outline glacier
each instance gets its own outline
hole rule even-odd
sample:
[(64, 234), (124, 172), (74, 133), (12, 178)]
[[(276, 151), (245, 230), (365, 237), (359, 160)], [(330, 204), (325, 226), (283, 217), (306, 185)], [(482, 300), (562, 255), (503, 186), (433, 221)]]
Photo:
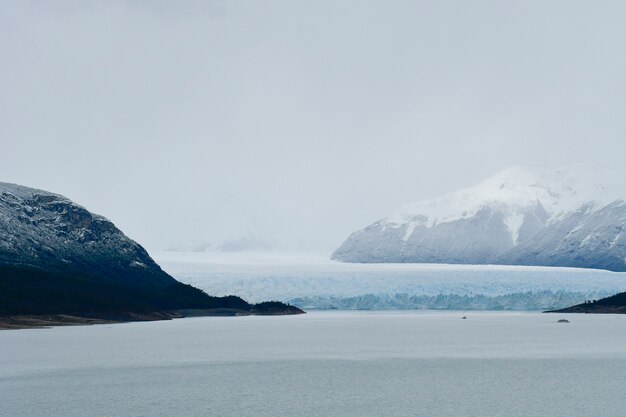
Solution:
[(238, 254), (158, 252), (153, 254), (163, 269), (179, 280), (218, 296), (237, 294), (250, 302), (272, 299), (287, 302), (306, 310), (329, 310), (333, 309), (364, 310), (449, 309), (459, 310), (507, 310), (530, 311), (560, 308), (626, 291), (626, 273), (592, 269), (526, 266), (439, 264), (355, 264), (333, 261), (323, 256), (266, 254)]

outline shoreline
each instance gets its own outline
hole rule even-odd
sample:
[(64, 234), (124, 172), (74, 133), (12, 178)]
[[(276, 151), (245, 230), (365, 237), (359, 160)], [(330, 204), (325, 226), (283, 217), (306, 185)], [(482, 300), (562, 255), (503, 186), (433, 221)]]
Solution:
[(544, 313), (554, 313), (577, 314), (619, 314), (623, 315), (626, 314), (626, 306), (609, 306), (611, 305), (598, 306), (582, 304), (557, 310), (544, 311)]
[(100, 324), (111, 324), (135, 322), (169, 320), (190, 317), (230, 317), (255, 315), (264, 316), (277, 316), (307, 314), (302, 310), (293, 308), (271, 311), (251, 311), (223, 308), (214, 309), (190, 309), (171, 311), (160, 311), (148, 313), (119, 313), (84, 315), (62, 314), (22, 315), (16, 315), (0, 316), (0, 330), (43, 329), (60, 326), (76, 326)]

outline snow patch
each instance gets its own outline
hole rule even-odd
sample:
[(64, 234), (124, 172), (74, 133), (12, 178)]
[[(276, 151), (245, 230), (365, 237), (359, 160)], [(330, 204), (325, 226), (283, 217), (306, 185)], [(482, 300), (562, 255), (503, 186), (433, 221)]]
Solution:
[(519, 236), (519, 231), (524, 221), (525, 217), (525, 213), (518, 212), (514, 212), (509, 215), (505, 218), (504, 222), (510, 232), (512, 241), (516, 246)]
[(130, 264), (131, 267), (142, 268), (143, 268), (147, 269), (148, 267), (147, 265), (139, 261), (135, 260), (136, 261), (132, 261)]
[(525, 167), (513, 167), (505, 170), (471, 187), (450, 193), (439, 198), (424, 200), (406, 205), (382, 221), (383, 227), (399, 227), (406, 226), (405, 241), (409, 239), (416, 227), (423, 225), (430, 228), (438, 224), (474, 217), (481, 209), (490, 209), (503, 214), (505, 223), (511, 233), (512, 241), (516, 242), (526, 213), (534, 211), (540, 206), (546, 211), (549, 217), (556, 218), (591, 202), (591, 208), (595, 208), (608, 201), (614, 201), (625, 186), (606, 186), (615, 181), (603, 167), (588, 167), (584, 169), (561, 169), (553, 170)]

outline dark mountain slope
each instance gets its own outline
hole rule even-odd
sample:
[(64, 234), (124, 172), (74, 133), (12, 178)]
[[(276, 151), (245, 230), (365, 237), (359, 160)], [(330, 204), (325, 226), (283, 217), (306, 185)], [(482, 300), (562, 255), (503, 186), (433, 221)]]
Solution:
[[(212, 297), (197, 288), (180, 283), (163, 271), (140, 245), (130, 239), (105, 218), (94, 214), (60, 195), (12, 184), (0, 183), (0, 316), (15, 315), (66, 314), (95, 317), (109, 317), (113, 315), (142, 314), (149, 318), (151, 313), (168, 312), (175, 316), (181, 310), (223, 310), (244, 314), (273, 314), (277, 308), (266, 309), (251, 305), (238, 297)], [(283, 304), (283, 314), (298, 313), (298, 309)]]
[(603, 299), (591, 301), (562, 309), (547, 312), (568, 313), (583, 313), (606, 314), (626, 314), (626, 291)]

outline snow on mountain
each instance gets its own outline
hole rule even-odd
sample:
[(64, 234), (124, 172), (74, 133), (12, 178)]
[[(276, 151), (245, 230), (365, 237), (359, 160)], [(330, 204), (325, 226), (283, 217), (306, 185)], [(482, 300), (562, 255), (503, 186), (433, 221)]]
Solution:
[(108, 281), (124, 281), (131, 278), (137, 281), (143, 280), (168, 284), (175, 281), (158, 266), (141, 246), (127, 237), (108, 220), (102, 216), (92, 213), (64, 196), (23, 186), (0, 182), (0, 265), (34, 268), (66, 272), (74, 275), (93, 277)]
[(417, 226), (424, 225), (430, 228), (440, 223), (450, 222), (471, 217), (486, 207), (493, 207), (503, 212), (505, 221), (513, 241), (517, 241), (519, 230), (523, 223), (525, 214), (540, 205), (549, 217), (553, 217), (578, 207), (589, 200), (591, 195), (599, 195), (607, 188), (598, 177), (602, 175), (602, 170), (598, 168), (590, 172), (592, 176), (585, 176), (585, 181), (575, 176), (568, 170), (549, 171), (544, 169), (521, 167), (514, 167), (505, 170), (471, 187), (450, 193), (442, 197), (418, 202), (406, 205), (383, 221), (386, 227), (398, 227), (407, 226), (404, 240), (408, 239)]
[[(403, 262), (527, 264), (595, 267), (624, 270), (626, 253), (620, 227), (624, 226), (626, 187), (604, 167), (593, 166), (573, 169), (544, 169), (524, 167), (509, 168), (473, 186), (433, 199), (416, 202), (405, 206), (390, 216), (352, 234), (333, 254), (333, 259), (351, 262)], [(535, 250), (540, 242), (543, 250), (554, 252), (549, 259), (538, 255)], [(585, 245), (595, 238), (594, 253), (585, 252)], [(608, 259), (602, 245), (610, 241)], [(593, 260), (594, 256), (607, 258), (598, 263)], [(563, 241), (576, 236), (563, 248)]]

